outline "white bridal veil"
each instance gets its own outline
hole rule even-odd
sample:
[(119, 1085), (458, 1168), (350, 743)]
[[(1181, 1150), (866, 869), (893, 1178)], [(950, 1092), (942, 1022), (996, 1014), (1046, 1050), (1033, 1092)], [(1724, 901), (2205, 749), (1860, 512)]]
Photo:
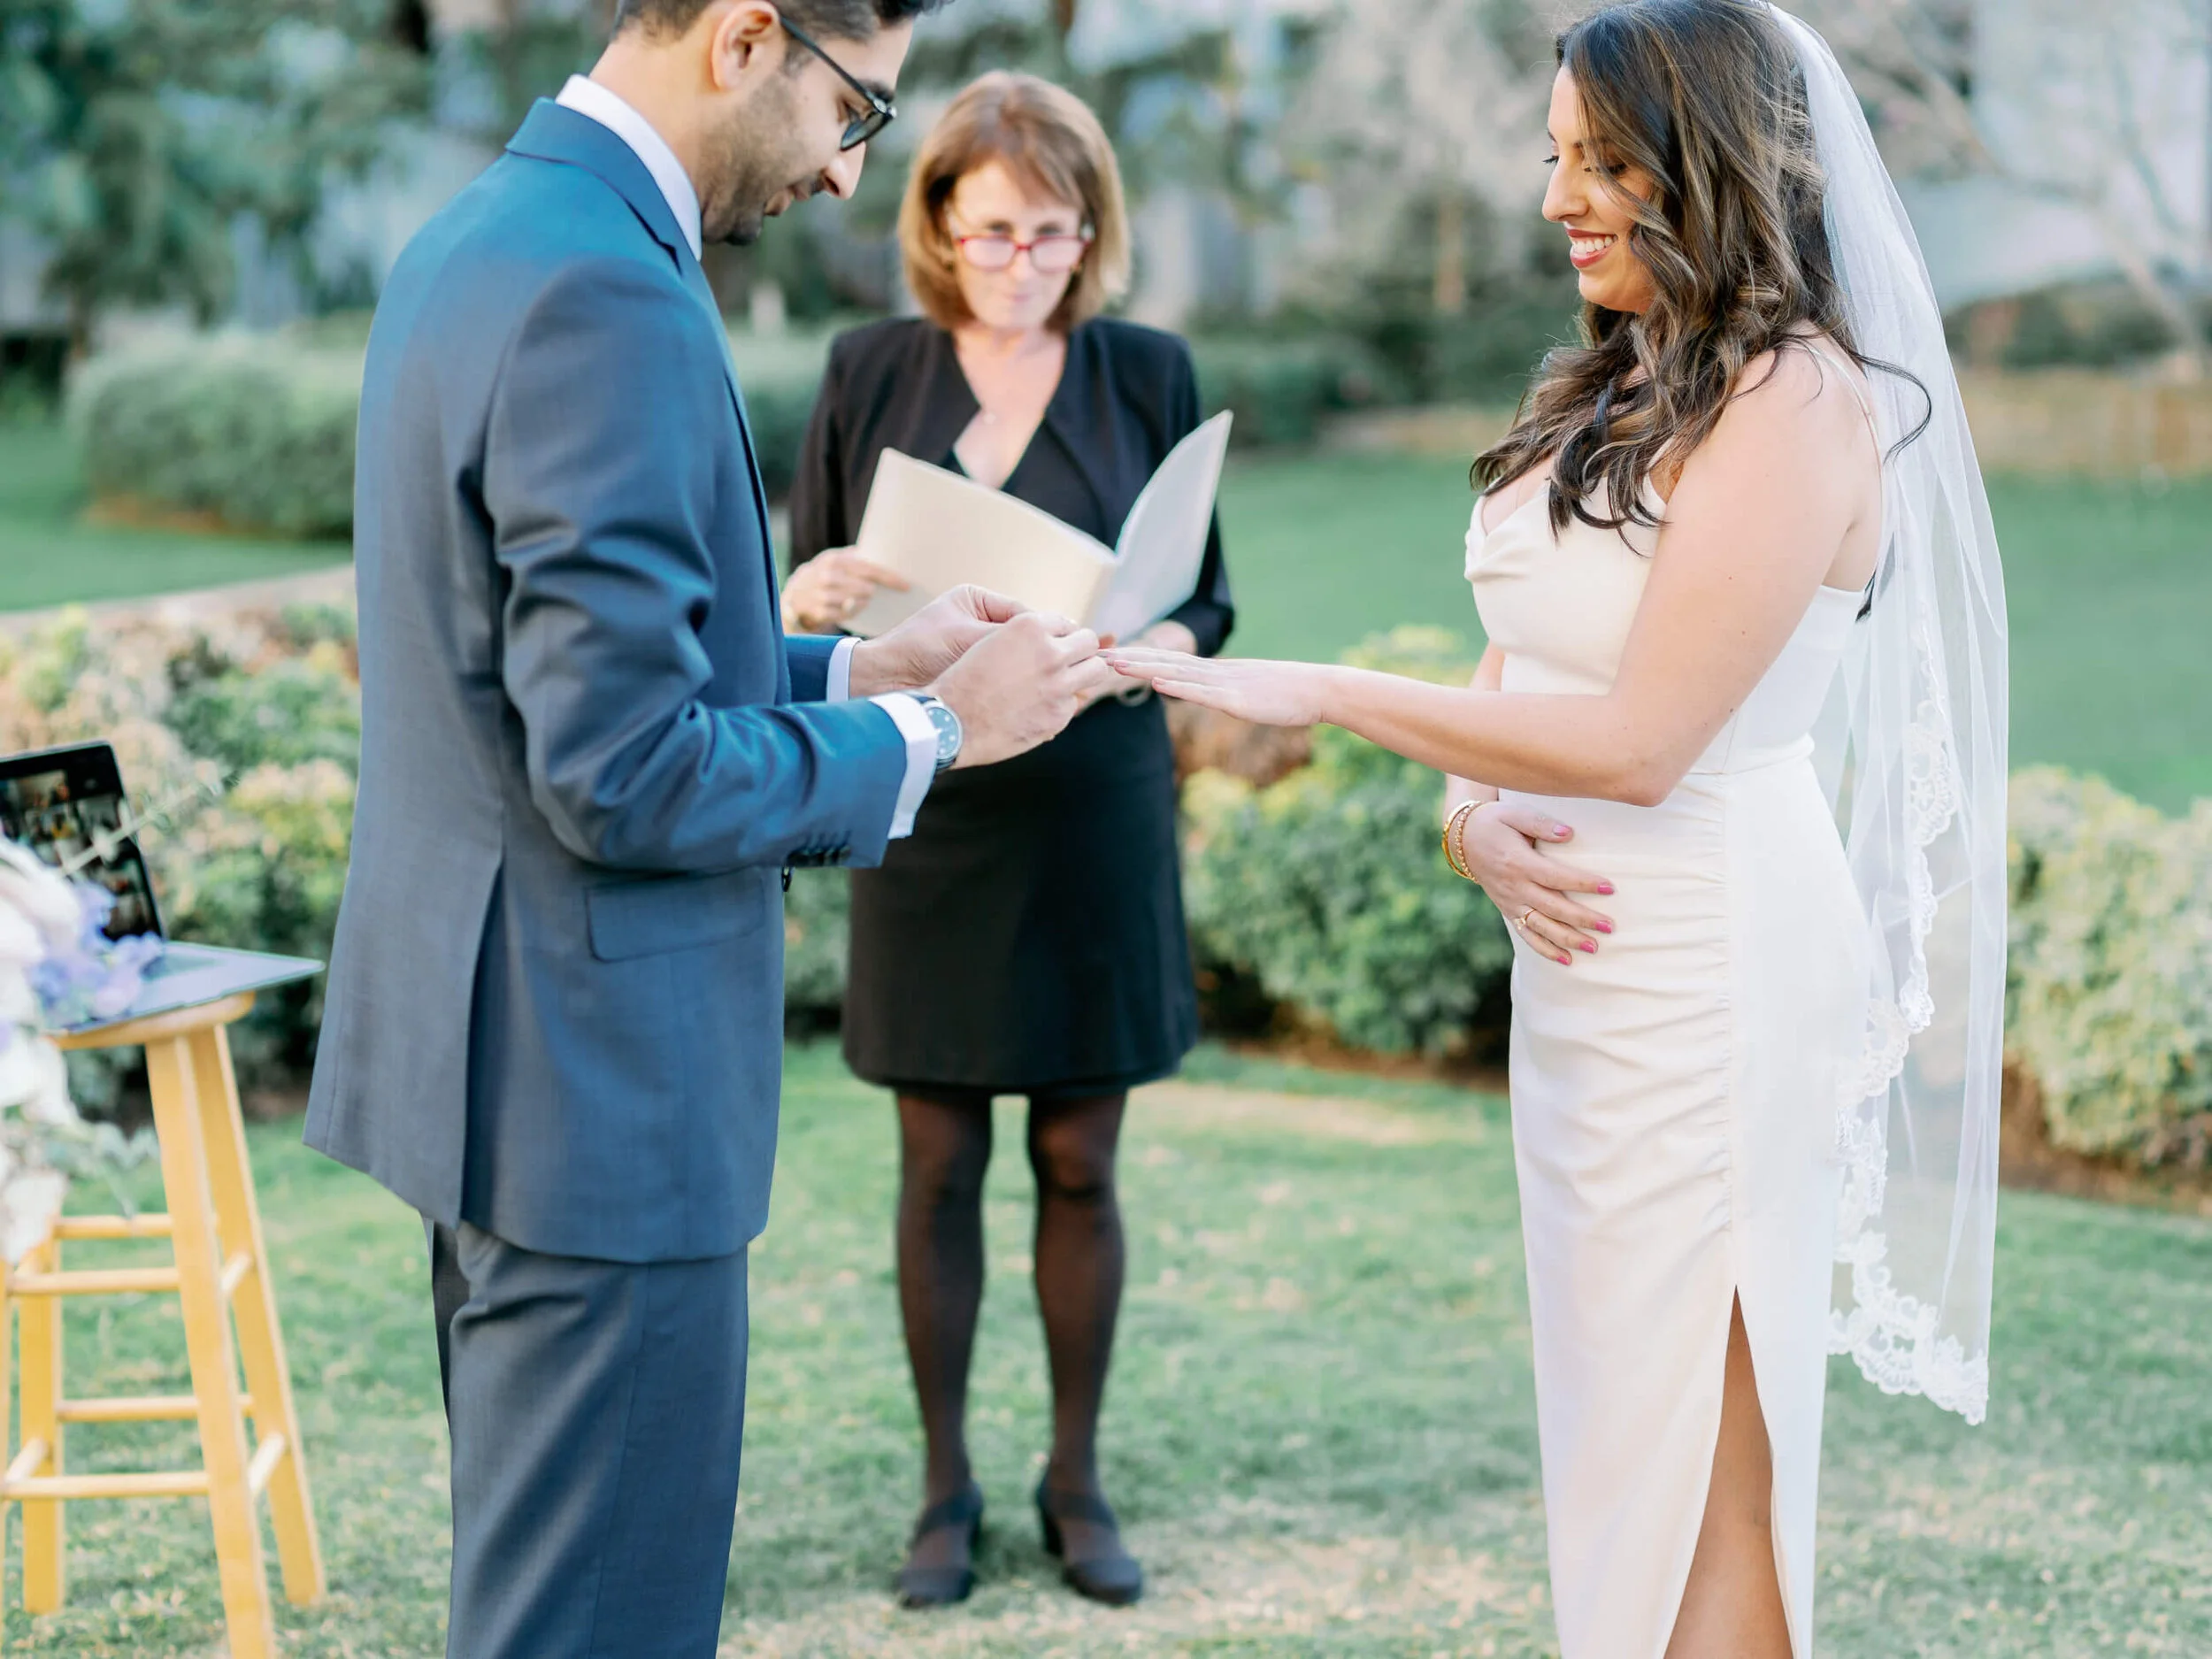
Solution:
[(1986, 1413), (2007, 936), (2007, 629), (1999, 552), (1934, 291), (1912, 228), (1848, 80), (1821, 35), (1778, 7), (1777, 15), (1798, 49), (1826, 192), (1828, 235), (1859, 351), (1918, 380), (1876, 369), (1870, 378), (1885, 452), (1886, 548), (1869, 614), (1858, 624), (1837, 694), (1821, 723), (1820, 756), (1868, 918), (1872, 964), (1863, 1052), (1837, 1102), (1845, 1185), (1830, 1344), (1886, 1393), (1919, 1394), (1976, 1423)]

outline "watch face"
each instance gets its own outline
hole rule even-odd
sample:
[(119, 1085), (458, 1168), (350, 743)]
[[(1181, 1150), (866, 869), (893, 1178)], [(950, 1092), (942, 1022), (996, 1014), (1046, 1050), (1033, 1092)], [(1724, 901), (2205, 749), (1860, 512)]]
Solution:
[(941, 702), (933, 699), (925, 704), (925, 710), (936, 730), (938, 741), (937, 762), (941, 770), (949, 765), (958, 757), (963, 739), (963, 730), (957, 716)]

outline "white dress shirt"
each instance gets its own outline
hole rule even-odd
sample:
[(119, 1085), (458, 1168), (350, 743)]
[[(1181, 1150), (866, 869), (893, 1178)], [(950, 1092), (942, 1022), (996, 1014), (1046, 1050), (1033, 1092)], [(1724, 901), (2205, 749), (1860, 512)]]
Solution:
[[(702, 211), (695, 184), (670, 146), (647, 119), (618, 94), (583, 75), (572, 75), (558, 96), (557, 103), (596, 121), (623, 140), (643, 163), (661, 191), (695, 260), (703, 250)], [(910, 836), (916, 817), (935, 776), (938, 740), (935, 726), (914, 695), (892, 694), (872, 698), (895, 722), (907, 749), (907, 772), (896, 802), (891, 839)], [(850, 701), (851, 657), (860, 641), (846, 639), (838, 645), (831, 659), (826, 702)]]

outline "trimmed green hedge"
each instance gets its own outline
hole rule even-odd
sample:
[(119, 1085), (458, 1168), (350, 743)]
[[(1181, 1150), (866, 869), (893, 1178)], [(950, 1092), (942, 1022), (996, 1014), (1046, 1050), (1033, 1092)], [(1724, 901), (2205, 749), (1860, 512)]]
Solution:
[[(326, 956), (347, 860), (360, 705), (349, 611), (334, 608), (236, 616), (206, 629), (141, 621), (95, 636), (81, 614), (0, 647), (0, 752), (110, 736), (144, 797), (184, 802), (172, 826), (146, 841), (176, 934)], [(1263, 789), (1202, 772), (1187, 786), (1189, 911), (1199, 959), (1347, 1043), (1386, 1053), (1444, 1053), (1466, 1048), (1500, 1025), (1512, 951), (1502, 920), (1479, 890), (1449, 874), (1437, 851), (1438, 777), (1332, 728), (1317, 733), (1312, 764)], [(2011, 798), (2013, 926), (2008, 1038), (2012, 1054), (2039, 1082), (2054, 1144), (2145, 1165), (2212, 1163), (2212, 801), (2170, 819), (2091, 779), (2037, 768), (2016, 778)], [(812, 1026), (834, 1020), (845, 983), (849, 883), (840, 872), (800, 872), (787, 907), (787, 1010)], [(268, 996), (238, 1035), (239, 1063), (251, 1083), (297, 1084), (313, 1052), (320, 981)], [(1371, 643), (1351, 660), (1448, 683), (1465, 683), (1471, 653), (1443, 630), (1405, 629)]]
[(829, 334), (793, 334), (772, 337), (733, 334), (732, 346), (764, 486), (773, 498), (787, 495), (795, 478), (807, 428), (826, 363)]
[(786, 900), (785, 1001), (787, 1014), (808, 1025), (821, 1026), (833, 1024), (840, 1014), (847, 980), (851, 879), (847, 872), (835, 870), (795, 870)]
[(2008, 1047), (2041, 1086), (2050, 1139), (2055, 1145), (2090, 1155), (2117, 1156), (2147, 1165), (2212, 1163), (2212, 801), (2201, 801), (2184, 818), (2167, 818), (2096, 780), (2039, 767), (2022, 772), (2012, 782), (2010, 818), (2013, 894)]
[[(1199, 774), (1185, 795), (1190, 824), (1187, 900), (1200, 956), (1256, 979), (1264, 994), (1351, 1045), (1387, 1053), (1446, 1053), (1469, 1045), (1484, 1014), (1494, 1025), (1502, 1013), (1512, 950), (1502, 920), (1480, 890), (1451, 873), (1437, 852), (1442, 783), (1437, 774), (1333, 727), (1316, 733), (1311, 765), (1260, 791), (1218, 774)], [(1408, 627), (1371, 643), (1348, 659), (1358, 664), (1464, 686), (1473, 667), (1463, 641), (1444, 630)]]
[(1237, 416), (1232, 441), (1240, 448), (1303, 446), (1314, 442), (1329, 414), (1368, 404), (1397, 401), (1397, 382), (1382, 359), (1353, 339), (1320, 333), (1294, 337), (1194, 336), (1191, 343), (1202, 402), (1210, 413), (1230, 409)]
[[(1202, 774), (1188, 787), (1190, 910), (1202, 960), (1230, 970), (1293, 1014), (1355, 1046), (1395, 1054), (1460, 1050), (1485, 1034), (1503, 1008), (1511, 949), (1502, 920), (1484, 896), (1448, 872), (1435, 844), (1441, 791), (1436, 776), (1332, 729), (1317, 733), (1313, 765), (1260, 791), (1217, 774)], [(2041, 1085), (2050, 1140), (2059, 1147), (2143, 1165), (2212, 1165), (2212, 800), (2170, 818), (2093, 779), (2036, 767), (2013, 780), (2008, 1051)], [(1404, 629), (1354, 656), (1366, 664), (1463, 684), (1466, 651), (1449, 634)]]
[[(242, 945), (327, 960), (347, 868), (359, 741), (359, 693), (350, 608), (300, 607), (236, 616), (205, 629), (142, 621), (96, 634), (81, 612), (16, 640), (0, 638), (0, 753), (102, 737), (113, 739), (141, 799), (169, 807), (166, 825), (142, 838), (173, 936)], [(797, 873), (787, 906), (787, 1010), (810, 1026), (835, 1019), (846, 977), (848, 880), (841, 872)], [(321, 979), (265, 995), (233, 1041), (248, 1088), (290, 1088), (304, 1082), (320, 1020)], [(72, 1057), (80, 1098), (95, 1107), (112, 1100), (122, 1066), (96, 1056)]]
[[(140, 802), (160, 811), (159, 827), (142, 837), (172, 936), (327, 959), (346, 870), (353, 808), (360, 711), (350, 609), (301, 607), (233, 618), (205, 630), (145, 621), (95, 633), (81, 611), (0, 647), (0, 751), (47, 747), (99, 736), (112, 740)], [(320, 1018), (320, 978), (264, 995), (232, 1039), (241, 1075), (250, 1088), (289, 1087), (304, 1080)], [(96, 1106), (111, 1098), (123, 1063), (97, 1055), (71, 1057), (81, 1100)]]
[[(351, 534), (353, 457), (362, 357), (361, 319), (350, 315), (271, 336), (172, 336), (96, 358), (74, 377), (67, 403), (94, 501), (117, 510), (202, 517), (231, 529), (307, 538), (344, 538)], [(1310, 443), (1329, 412), (1383, 398), (1393, 379), (1380, 359), (1356, 342), (1324, 335), (1297, 340), (1200, 339), (1193, 346), (1207, 407), (1236, 411), (1239, 447)], [(815, 331), (768, 337), (733, 333), (731, 342), (765, 486), (779, 499), (790, 489), (823, 372), (831, 334)]]
[(151, 343), (95, 360), (76, 374), (67, 404), (95, 503), (142, 511), (206, 516), (227, 526), (298, 537), (338, 537), (349, 534), (360, 361), (358, 352), (310, 347), (280, 338), (185, 338)]
[[(94, 503), (125, 511), (201, 516), (231, 529), (305, 538), (346, 538), (351, 533), (354, 451), (363, 352), (346, 326), (327, 325), (273, 336), (179, 336), (99, 357), (78, 373), (67, 404)], [(732, 341), (765, 484), (779, 497), (790, 487), (826, 356), (826, 335), (795, 335), (771, 340), (736, 335)]]

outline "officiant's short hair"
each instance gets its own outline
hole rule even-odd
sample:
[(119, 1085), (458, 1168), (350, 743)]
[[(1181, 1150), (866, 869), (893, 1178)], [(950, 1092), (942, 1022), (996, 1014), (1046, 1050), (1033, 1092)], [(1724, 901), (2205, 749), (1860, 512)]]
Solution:
[(1072, 92), (1032, 74), (998, 71), (981, 75), (961, 91), (924, 139), (911, 168), (900, 216), (900, 238), (906, 280), (926, 317), (948, 330), (971, 320), (957, 274), (957, 251), (946, 220), (947, 202), (962, 178), (995, 159), (1030, 188), (1076, 205), (1092, 242), (1050, 326), (1065, 332), (1098, 313), (1127, 290), (1132, 265), (1124, 188), (1112, 144), (1095, 113)]

